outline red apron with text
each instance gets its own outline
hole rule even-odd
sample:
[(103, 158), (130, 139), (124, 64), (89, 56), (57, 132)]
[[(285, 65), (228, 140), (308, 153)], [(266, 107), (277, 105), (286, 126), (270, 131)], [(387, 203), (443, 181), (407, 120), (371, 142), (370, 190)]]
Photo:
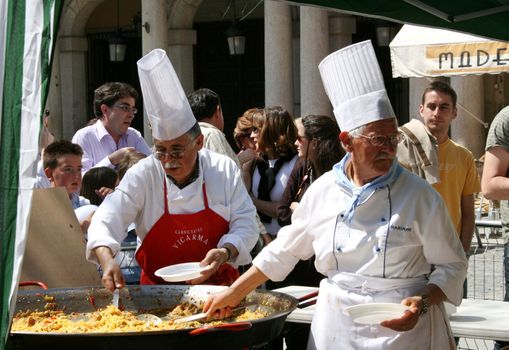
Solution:
[[(166, 181), (164, 181), (164, 189), (165, 209), (163, 214), (147, 234), (136, 254), (136, 259), (142, 270), (140, 280), (140, 284), (169, 284), (154, 274), (157, 269), (170, 265), (189, 262), (198, 262), (204, 259), (209, 250), (216, 248), (221, 237), (229, 231), (229, 223), (219, 215), (209, 208), (207, 199), (205, 182), (202, 187), (205, 208), (197, 213), (189, 214), (170, 214), (168, 209), (167, 188)], [(239, 271), (229, 264), (224, 264), (203, 284), (230, 285), (239, 277)]]

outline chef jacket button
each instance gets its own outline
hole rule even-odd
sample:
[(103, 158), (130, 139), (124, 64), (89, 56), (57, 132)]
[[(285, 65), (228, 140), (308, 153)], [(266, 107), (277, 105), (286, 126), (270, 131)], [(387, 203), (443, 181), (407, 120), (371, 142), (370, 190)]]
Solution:
[(344, 216), (343, 212), (341, 215), (340, 213), (340, 217), (343, 218)]
[(381, 218), (381, 222), (385, 222), (386, 221), (385, 218)]

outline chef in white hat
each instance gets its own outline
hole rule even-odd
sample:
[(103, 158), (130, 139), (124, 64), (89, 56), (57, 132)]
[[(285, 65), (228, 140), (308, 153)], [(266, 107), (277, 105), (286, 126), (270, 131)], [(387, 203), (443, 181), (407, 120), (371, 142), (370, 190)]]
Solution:
[[(251, 290), (267, 279), (281, 281), (291, 271), (299, 259), (308, 259), (315, 253), (315, 265), (318, 271), (327, 276), (320, 284), (319, 295), (312, 322), (308, 349), (449, 349), (455, 347), (448, 323), (444, 315), (442, 302), (446, 300), (457, 305), (461, 302), (463, 281), (466, 274), (467, 262), (461, 245), (441, 198), (426, 182), (402, 168), (395, 157), (399, 137), (396, 119), (385, 90), (382, 76), (371, 42), (366, 41), (349, 46), (326, 57), (319, 66), (325, 89), (333, 105), (335, 115), (341, 130), (339, 137), (347, 154), (331, 171), (323, 175), (309, 188), (292, 217), (292, 224), (281, 229), (276, 239), (254, 259), (253, 266), (223, 293), (210, 297), (205, 306), (210, 317), (228, 314), (226, 307), (233, 307)], [(364, 319), (348, 315), (346, 308), (357, 304)], [(393, 304), (375, 305), (380, 302)], [(408, 309), (403, 313), (401, 305)]]
[(163, 284), (164, 280), (154, 274), (158, 269), (170, 265), (189, 262), (200, 262), (203, 269), (200, 276), (187, 282), (194, 284), (200, 283), (230, 285), (239, 275), (237, 266), (251, 263), (250, 252), (258, 240), (255, 218), (256, 211), (242, 181), (240, 171), (231, 158), (203, 149), (203, 137), (175, 72), (165, 52), (157, 48), (138, 61), (139, 76), (146, 110), (150, 120), (154, 142), (154, 150), (152, 155), (140, 161), (128, 171), (115, 191), (105, 199), (95, 214), (88, 231), (87, 257), (90, 261), (99, 262), (103, 270), (102, 285), (111, 290), (124, 287), (124, 280), (119, 267), (114, 259), (120, 248), (120, 243), (127, 236), (126, 229), (130, 223), (135, 222), (138, 241), (136, 258), (142, 270), (140, 284)]

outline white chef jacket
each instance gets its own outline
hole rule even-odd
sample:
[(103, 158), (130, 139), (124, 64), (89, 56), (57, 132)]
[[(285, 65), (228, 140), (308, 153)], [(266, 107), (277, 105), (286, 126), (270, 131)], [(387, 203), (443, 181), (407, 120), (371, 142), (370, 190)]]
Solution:
[[(451, 303), (459, 306), (462, 296), (462, 285), (466, 275), (467, 261), (446, 208), (438, 193), (420, 178), (404, 170), (392, 185), (377, 190), (357, 208), (350, 224), (343, 214), (352, 200), (351, 191), (340, 184), (333, 170), (325, 173), (310, 186), (292, 217), (292, 224), (281, 229), (276, 240), (262, 250), (252, 263), (273, 281), (282, 281), (300, 259), (307, 260), (314, 254), (316, 270), (329, 277), (327, 281), (333, 284), (339, 283), (341, 273), (348, 273), (359, 276), (393, 279), (409, 279), (422, 277), (441, 288)], [(404, 297), (400, 296), (390, 301), (399, 303)], [(342, 328), (342, 324), (326, 326)], [(348, 336), (355, 337), (354, 332), (347, 332)], [(312, 322), (321, 317), (316, 314)], [(372, 348), (377, 349), (381, 345), (375, 344)]]
[(88, 238), (86, 256), (89, 261), (97, 262), (93, 249), (99, 246), (108, 246), (116, 255), (120, 248), (120, 243), (126, 237), (128, 224), (135, 223), (139, 242), (143, 240), (149, 231), (164, 213), (164, 187), (163, 180), (166, 181), (168, 193), (168, 207), (170, 214), (190, 214), (205, 209), (202, 188), (203, 181), (205, 184), (209, 208), (229, 222), (229, 231), (218, 241), (218, 248), (229, 242), (238, 249), (239, 255), (231, 264), (235, 266), (251, 263), (250, 251), (257, 242), (258, 234), (255, 219), (256, 210), (243, 183), (239, 169), (230, 158), (202, 148), (199, 152), (199, 178), (181, 190), (167, 178), (160, 161), (151, 156), (141, 160), (128, 171), (114, 192), (107, 196), (95, 213), (88, 231)]
[(150, 148), (146, 143), (140, 132), (130, 126), (126, 133), (121, 136), (118, 145), (105, 128), (101, 120), (97, 120), (94, 124), (78, 130), (72, 138), (72, 142), (81, 146), (83, 150), (82, 165), (82, 175), (91, 168), (104, 166), (113, 168), (108, 156), (115, 151), (121, 148), (128, 147), (133, 147), (138, 151), (148, 156), (151, 152)]

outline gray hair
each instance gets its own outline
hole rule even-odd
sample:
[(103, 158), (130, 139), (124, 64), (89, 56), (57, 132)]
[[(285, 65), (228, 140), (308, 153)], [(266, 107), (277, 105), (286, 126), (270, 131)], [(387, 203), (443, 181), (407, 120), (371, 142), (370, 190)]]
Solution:
[(354, 138), (364, 134), (365, 126), (367, 125), (362, 125), (348, 132), (349, 135)]

